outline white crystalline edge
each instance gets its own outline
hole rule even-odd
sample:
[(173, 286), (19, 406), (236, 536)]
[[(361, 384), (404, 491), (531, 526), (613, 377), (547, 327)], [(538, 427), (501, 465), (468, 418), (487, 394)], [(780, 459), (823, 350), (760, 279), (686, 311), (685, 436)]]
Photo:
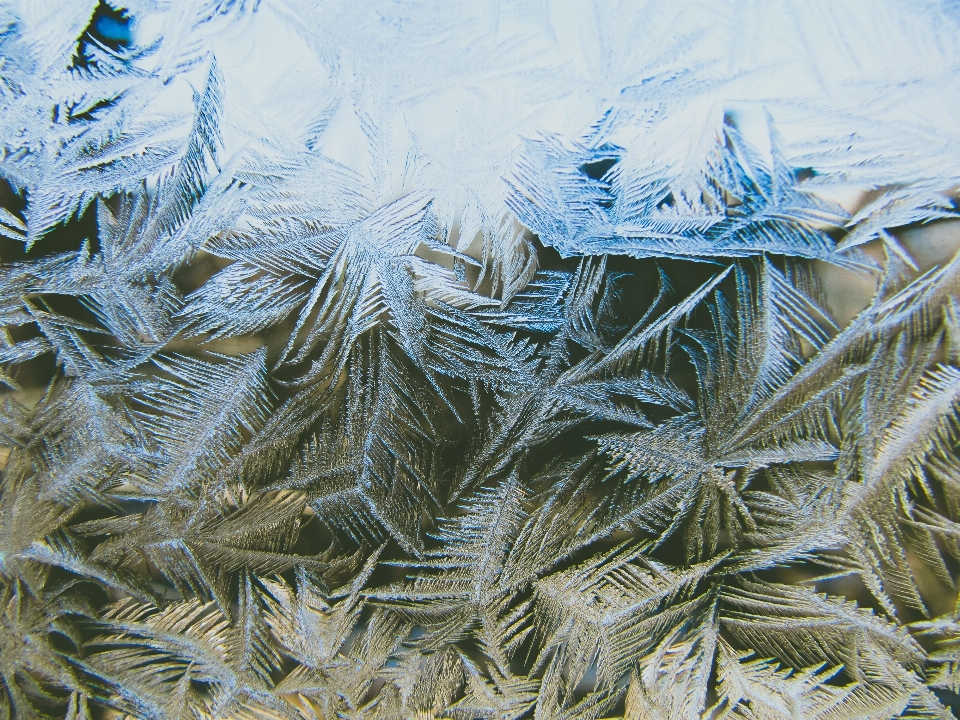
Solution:
[[(433, 193), (436, 213), (448, 224), (471, 205), (490, 218), (504, 212), (505, 182), (524, 139), (546, 132), (576, 139), (612, 107), (627, 107), (640, 121), (622, 126), (605, 139), (650, 163), (674, 168), (701, 162), (702, 139), (714, 136), (726, 111), (734, 117), (742, 133), (762, 151), (768, 147), (764, 109), (772, 114), (791, 164), (811, 165), (839, 182), (820, 191), (853, 208), (862, 190), (891, 183), (935, 179), (943, 189), (957, 184), (960, 44), (955, 43), (959, 12), (949, 4), (894, 2), (653, 3), (519, 2), (406, 3), (376, 2), (334, 4), (275, 0), (211, 22), (200, 38), (212, 50), (225, 77), (224, 158), (248, 146), (275, 152), (279, 142), (301, 142), (318, 116), (326, 111), (327, 125), (312, 147), (363, 176), (373, 190), (372, 204), (380, 205), (414, 189)], [(169, 83), (147, 110), (164, 116), (191, 111), (189, 85), (202, 90), (203, 70), (197, 69)], [(148, 42), (173, 26), (152, 7), (133, 5), (139, 39)], [(674, 75), (665, 95), (653, 88)]]

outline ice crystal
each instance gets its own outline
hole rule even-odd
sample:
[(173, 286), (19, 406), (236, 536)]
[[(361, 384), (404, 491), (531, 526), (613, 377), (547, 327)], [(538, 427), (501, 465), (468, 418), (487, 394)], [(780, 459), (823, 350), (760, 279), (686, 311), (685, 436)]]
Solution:
[(581, 720), (952, 718), (960, 705), (960, 456), (960, 257), (956, 233), (960, 104), (960, 16), (956, 2), (399, 3), (394, 2), (22, 0), (0, 4), (0, 715), (13, 718), (398, 718)]

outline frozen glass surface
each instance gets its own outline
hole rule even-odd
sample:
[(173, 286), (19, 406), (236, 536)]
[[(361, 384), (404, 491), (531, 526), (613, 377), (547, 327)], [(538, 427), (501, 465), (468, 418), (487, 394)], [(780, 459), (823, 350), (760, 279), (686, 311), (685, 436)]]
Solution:
[(952, 1), (589, 2), (576, 0), (397, 2), (0, 0), (0, 717), (18, 718), (607, 720), (945, 718), (960, 712), (960, 305), (960, 5)]

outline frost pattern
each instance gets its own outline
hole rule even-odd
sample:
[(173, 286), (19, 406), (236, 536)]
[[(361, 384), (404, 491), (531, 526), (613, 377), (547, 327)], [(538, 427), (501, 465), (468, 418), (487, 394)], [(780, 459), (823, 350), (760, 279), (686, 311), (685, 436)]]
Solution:
[[(13, 718), (480, 718), (556, 720), (951, 718), (960, 704), (960, 457), (960, 264), (930, 238), (957, 228), (960, 18), (956, 2), (584, 3), (318, 3), (295, 0), (130, 2), (121, 7), (94, 0), (0, 2), (0, 450), (0, 715)], [(872, 287), (872, 298), (846, 314), (836, 285)]]

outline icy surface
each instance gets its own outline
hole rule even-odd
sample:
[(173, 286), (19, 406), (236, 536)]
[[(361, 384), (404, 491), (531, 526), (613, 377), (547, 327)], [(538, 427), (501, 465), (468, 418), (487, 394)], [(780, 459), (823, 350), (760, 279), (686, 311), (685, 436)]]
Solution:
[(960, 162), (960, 6), (955, 1), (587, 2), (375, 2), (136, 0), (122, 6), (87, 0), (0, 1), (0, 546), (0, 716), (86, 718), (490, 718), (668, 720), (695, 718), (950, 718), (960, 693), (960, 482), (960, 265), (957, 202)]

